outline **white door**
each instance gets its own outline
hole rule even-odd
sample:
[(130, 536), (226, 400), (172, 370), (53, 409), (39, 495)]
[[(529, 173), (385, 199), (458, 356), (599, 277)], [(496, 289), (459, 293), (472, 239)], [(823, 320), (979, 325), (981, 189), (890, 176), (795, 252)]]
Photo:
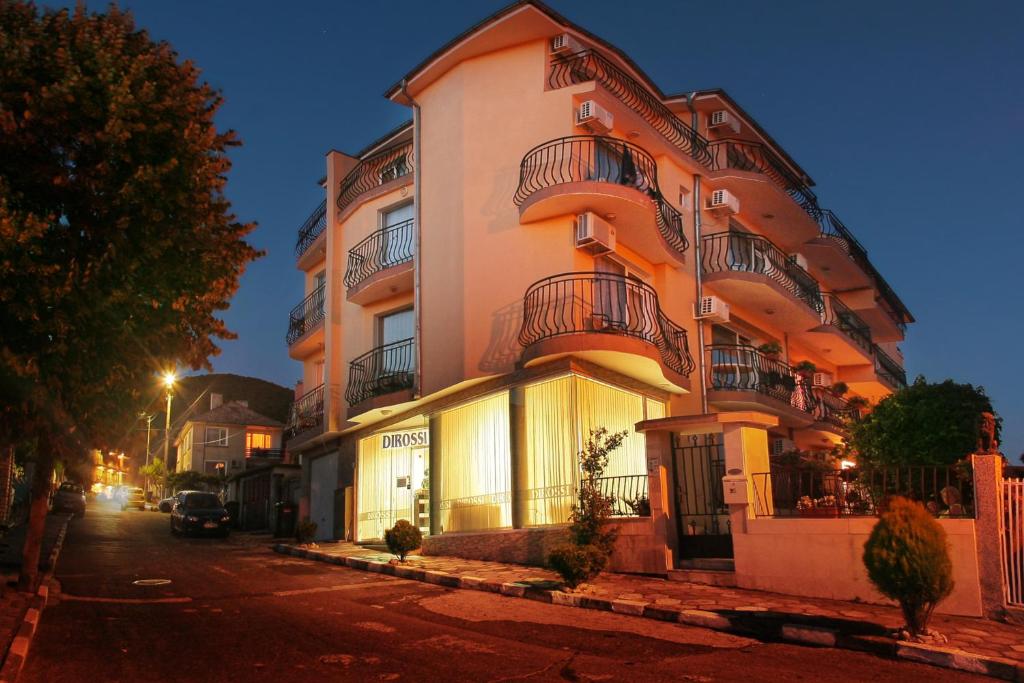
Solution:
[(316, 540), (327, 540), (332, 539), (334, 532), (333, 528), (334, 520), (334, 493), (338, 486), (338, 454), (336, 453), (312, 460), (310, 472), (310, 520), (317, 524)]

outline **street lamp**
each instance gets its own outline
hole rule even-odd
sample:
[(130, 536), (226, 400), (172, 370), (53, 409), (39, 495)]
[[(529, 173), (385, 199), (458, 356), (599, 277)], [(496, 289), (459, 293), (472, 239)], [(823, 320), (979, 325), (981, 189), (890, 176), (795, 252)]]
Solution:
[(172, 371), (168, 371), (163, 375), (163, 380), (166, 390), (166, 415), (165, 428), (164, 451), (164, 459), (165, 467), (169, 457), (169, 444), (171, 417), (172, 390), (177, 375)]
[(145, 477), (145, 489), (148, 496), (149, 490), (149, 484), (148, 467), (150, 463), (150, 448), (151, 424), (156, 414), (149, 414), (142, 412), (139, 416), (147, 421), (147, 439), (145, 463), (147, 469), (147, 473)]

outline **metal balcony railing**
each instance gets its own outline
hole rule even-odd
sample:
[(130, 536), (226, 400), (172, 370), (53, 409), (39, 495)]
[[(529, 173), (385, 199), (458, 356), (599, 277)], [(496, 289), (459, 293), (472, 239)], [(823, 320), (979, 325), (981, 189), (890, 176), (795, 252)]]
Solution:
[(633, 188), (647, 195), (654, 204), (658, 229), (665, 241), (675, 250), (683, 254), (689, 246), (685, 235), (682, 215), (665, 200), (658, 185), (656, 161), (648, 152), (635, 144), (611, 137), (583, 135), (565, 137), (546, 142), (528, 151), (521, 162), (519, 184), (514, 198), (517, 205), (521, 205), (534, 193), (545, 188), (567, 183), (586, 182), (604, 182)]
[(612, 516), (624, 517), (647, 517), (651, 515), (649, 495), (649, 477), (645, 474), (602, 477), (596, 480), (600, 493), (611, 501)]
[(806, 212), (814, 219), (819, 212), (816, 196), (805, 182), (770, 148), (760, 143), (733, 139), (723, 139), (710, 142), (709, 149), (712, 159), (710, 166), (713, 170), (724, 170), (731, 169), (759, 173), (765, 176), (784, 191)]
[(767, 356), (756, 348), (748, 345), (714, 344), (707, 347), (708, 357), (708, 386), (716, 390), (757, 392), (787, 404), (803, 412), (812, 413), (816, 402), (809, 389), (808, 381), (794, 372), (790, 366), (780, 360)]
[(292, 403), (289, 414), (289, 420), (286, 429), (291, 437), (306, 431), (322, 427), (324, 423), (324, 385), (322, 384), (302, 395), (302, 397)]
[(406, 141), (391, 146), (375, 153), (360, 161), (341, 181), (337, 202), (339, 212), (343, 211), (364, 193), (386, 183), (413, 173), (413, 141)]
[(814, 387), (811, 391), (813, 402), (812, 412), (816, 420), (844, 429), (850, 422), (859, 418), (860, 412), (859, 408), (852, 406), (843, 398), (834, 394), (830, 389), (821, 387)]
[(865, 351), (870, 352), (873, 344), (871, 334), (870, 326), (833, 294), (824, 294), (823, 298), (825, 305), (822, 317), (823, 324), (835, 327), (843, 332), (853, 341)]
[(706, 235), (703, 239), (702, 266), (704, 274), (735, 271), (757, 273), (773, 280), (820, 315), (824, 310), (824, 303), (818, 282), (805, 270), (767, 239), (751, 234), (729, 231)]
[(553, 58), (549, 78), (549, 87), (560, 88), (580, 83), (595, 81), (643, 119), (683, 153), (705, 166), (710, 166), (711, 160), (706, 139), (684, 122), (641, 83), (594, 50), (586, 49), (574, 54)]
[(314, 212), (303, 222), (298, 231), (298, 237), (295, 249), (295, 253), (297, 258), (302, 256), (316, 240), (326, 227), (326, 198), (320, 204)]
[(887, 354), (876, 344), (874, 347), (875, 363), (875, 369), (877, 374), (885, 381), (889, 384), (898, 388), (906, 387), (907, 383), (905, 369)]
[(286, 336), (286, 342), (290, 346), (307, 333), (323, 322), (325, 315), (325, 285), (320, 285), (290, 312), (288, 330)]
[(400, 223), (382, 228), (377, 230), (350, 249), (344, 282), (347, 288), (354, 287), (376, 273), (412, 260), (414, 255), (413, 243), (414, 219), (410, 219)]
[(529, 287), (524, 298), (524, 315), (519, 337), (520, 345), (528, 347), (543, 340), (571, 334), (588, 333), (621, 335), (639, 339), (655, 346), (666, 366), (681, 375), (689, 375), (695, 365), (689, 350), (686, 330), (667, 318), (661, 310), (656, 291), (647, 284), (621, 275), (591, 272), (576, 272), (557, 275), (540, 280)]
[(350, 364), (348, 383), (345, 396), (350, 405), (354, 405), (370, 398), (413, 387), (415, 364), (415, 353), (414, 338), (409, 338), (380, 346), (354, 359)]

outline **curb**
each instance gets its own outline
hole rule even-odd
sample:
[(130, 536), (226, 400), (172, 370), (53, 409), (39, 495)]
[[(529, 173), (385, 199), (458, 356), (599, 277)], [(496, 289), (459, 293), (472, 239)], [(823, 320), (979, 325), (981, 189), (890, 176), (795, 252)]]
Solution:
[(3, 664), (0, 668), (0, 683), (13, 683), (19, 676), (27, 658), (31, 642), (36, 632), (42, 613), (48, 604), (49, 596), (49, 586), (64, 542), (71, 517), (68, 517), (59, 531), (52, 549), (43, 565), (46, 569), (36, 593), (32, 597), (17, 633), (3, 659)]
[(471, 576), (397, 565), (358, 557), (347, 557), (281, 543), (272, 545), (274, 552), (291, 556), (448, 587), (495, 593), (510, 597), (530, 599), (550, 604), (585, 609), (592, 609), (716, 630), (755, 638), (765, 641), (778, 641), (816, 647), (828, 647), (864, 652), (886, 658), (921, 663), (978, 674), (999, 679), (1024, 683), (1024, 665), (1012, 660), (971, 653), (960, 649), (896, 641), (887, 636), (850, 634), (834, 629), (803, 623), (795, 623), (794, 615), (784, 615), (767, 611), (734, 611), (728, 614), (670, 606), (662, 606), (640, 601), (602, 598), (545, 589), (523, 583), (501, 583)]

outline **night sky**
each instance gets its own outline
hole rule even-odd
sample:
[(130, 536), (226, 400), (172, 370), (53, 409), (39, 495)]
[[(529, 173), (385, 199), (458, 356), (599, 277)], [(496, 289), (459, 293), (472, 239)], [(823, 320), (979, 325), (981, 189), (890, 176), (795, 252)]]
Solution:
[[(1023, 222), (1014, 206), (1024, 190), (1024, 2), (762, 2), (551, 1), (555, 10), (627, 51), (666, 92), (723, 87), (813, 176), (822, 206), (833, 209), (867, 248), (872, 259), (917, 318), (903, 346), (909, 378), (953, 379), (984, 385), (1004, 420), (1004, 453), (1014, 461), (1024, 448), (1024, 298), (1020, 285), (1024, 268)], [(293, 263), (296, 229), (324, 195), (315, 182), (325, 173), (324, 155), (331, 147), (352, 153), (410, 116), (410, 111), (383, 100), (382, 92), (443, 43), (504, 5), (504, 1), (256, 2), (133, 0), (123, 3), (155, 38), (168, 40), (182, 56), (193, 60), (226, 99), (218, 124), (238, 130), (245, 146), (234, 152), (228, 193), (240, 218), (260, 223), (250, 240), (269, 254), (250, 267), (225, 319), (240, 338), (224, 344), (214, 368), (292, 385), (300, 374), (299, 364), (289, 359), (284, 339), (289, 310), (303, 298), (302, 280)], [(90, 9), (102, 10), (107, 2), (89, 2)]]

